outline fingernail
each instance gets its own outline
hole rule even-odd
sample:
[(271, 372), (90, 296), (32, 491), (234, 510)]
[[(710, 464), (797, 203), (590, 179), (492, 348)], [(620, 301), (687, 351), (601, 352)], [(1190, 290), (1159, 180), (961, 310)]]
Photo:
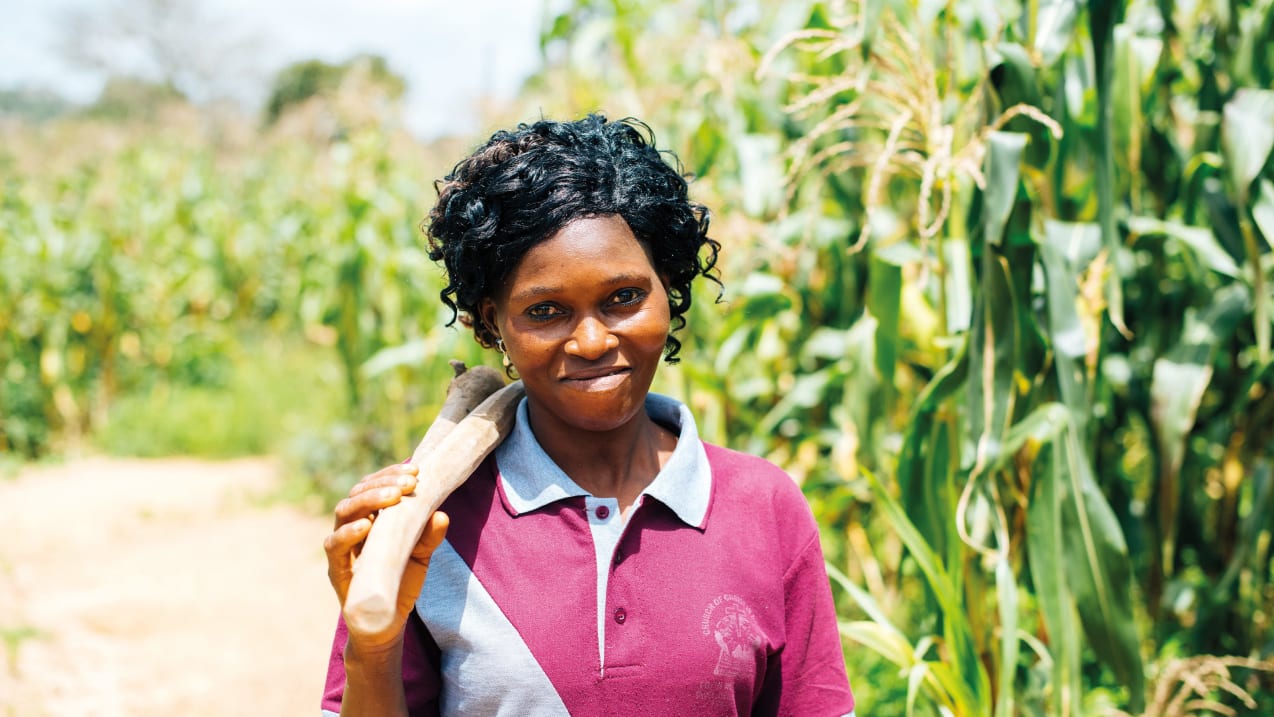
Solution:
[(399, 478), (398, 483), (399, 486), (405, 488), (411, 486), (414, 482), (414, 478), (406, 476)]

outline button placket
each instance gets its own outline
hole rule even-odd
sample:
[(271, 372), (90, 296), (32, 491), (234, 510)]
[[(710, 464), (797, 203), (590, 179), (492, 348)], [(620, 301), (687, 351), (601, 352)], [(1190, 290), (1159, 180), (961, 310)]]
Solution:
[(617, 613), (614, 603), (609, 603), (609, 580), (612, 573), (614, 556), (623, 531), (623, 525), (617, 499), (611, 498), (598, 498), (586, 495), (583, 515), (589, 527), (595, 552), (597, 576), (597, 606), (596, 611), (598, 651), (603, 671), (606, 660), (606, 629), (618, 629), (627, 619), (626, 613), (622, 609)]

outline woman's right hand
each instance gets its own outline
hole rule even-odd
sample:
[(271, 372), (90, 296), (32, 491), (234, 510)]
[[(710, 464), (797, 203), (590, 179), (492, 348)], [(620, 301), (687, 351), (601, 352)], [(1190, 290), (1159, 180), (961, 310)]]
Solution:
[[(336, 505), (333, 532), (323, 541), (329, 567), (329, 579), (343, 610), (353, 572), (353, 566), (371, 529), (375, 516), (381, 509), (397, 504), (403, 496), (415, 490), (418, 470), (412, 463), (391, 465), (366, 476), (351, 488), (349, 494)], [(365, 654), (396, 647), (402, 637), (402, 629), (422, 588), (431, 555), (445, 537), (448, 519), (443, 512), (435, 512), (430, 518), (404, 570), (399, 590), (397, 615), (392, 631), (384, 634), (361, 634), (350, 628), (349, 644)]]

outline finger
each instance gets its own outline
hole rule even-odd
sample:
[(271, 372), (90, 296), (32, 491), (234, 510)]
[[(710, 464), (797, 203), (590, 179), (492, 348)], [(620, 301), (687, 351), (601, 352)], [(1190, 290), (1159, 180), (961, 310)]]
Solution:
[[(349, 496), (354, 496), (371, 489), (393, 486), (402, 486), (409, 485), (414, 486), (418, 469), (414, 464), (397, 464), (382, 469), (365, 477), (352, 487), (349, 492)], [(405, 493), (411, 490), (404, 490)]]
[(417, 544), (412, 550), (412, 559), (427, 562), (428, 559), (444, 540), (446, 532), (449, 526), (449, 516), (441, 511), (435, 511), (430, 517)]
[(414, 548), (404, 570), (399, 589), (398, 606), (400, 614), (404, 614), (412, 609), (423, 585), (432, 554), (436, 550), (443, 540), (449, 524), (449, 516), (436, 510), (430, 517), (417, 544)]
[(364, 519), (343, 525), (328, 535), (324, 541), (324, 549), (327, 556), (329, 580), (343, 606), (353, 572), (354, 553), (365, 539), (370, 530), (371, 520)]
[(351, 554), (355, 547), (365, 539), (370, 530), (372, 524), (371, 520), (365, 518), (342, 525), (327, 536), (324, 541), (324, 549), (329, 558), (329, 562), (338, 561), (344, 556)]
[(403, 495), (411, 491), (405, 489), (399, 484), (392, 484), (363, 491), (356, 495), (350, 496), (338, 502), (334, 509), (335, 522), (333, 528), (338, 528), (342, 525), (365, 518), (372, 518), (377, 511), (400, 502)]

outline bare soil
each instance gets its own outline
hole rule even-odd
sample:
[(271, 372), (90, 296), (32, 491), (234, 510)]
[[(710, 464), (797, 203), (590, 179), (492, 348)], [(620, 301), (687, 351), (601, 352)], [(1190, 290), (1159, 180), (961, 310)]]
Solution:
[(0, 479), (0, 717), (123, 717), (229, 715), (317, 715), (337, 603), (327, 583), (321, 544), (331, 522), (313, 511), (268, 500), (276, 492), (280, 475), (274, 463), (261, 459), (212, 462), (182, 459), (124, 460), (94, 458), (24, 470), (13, 480)]

